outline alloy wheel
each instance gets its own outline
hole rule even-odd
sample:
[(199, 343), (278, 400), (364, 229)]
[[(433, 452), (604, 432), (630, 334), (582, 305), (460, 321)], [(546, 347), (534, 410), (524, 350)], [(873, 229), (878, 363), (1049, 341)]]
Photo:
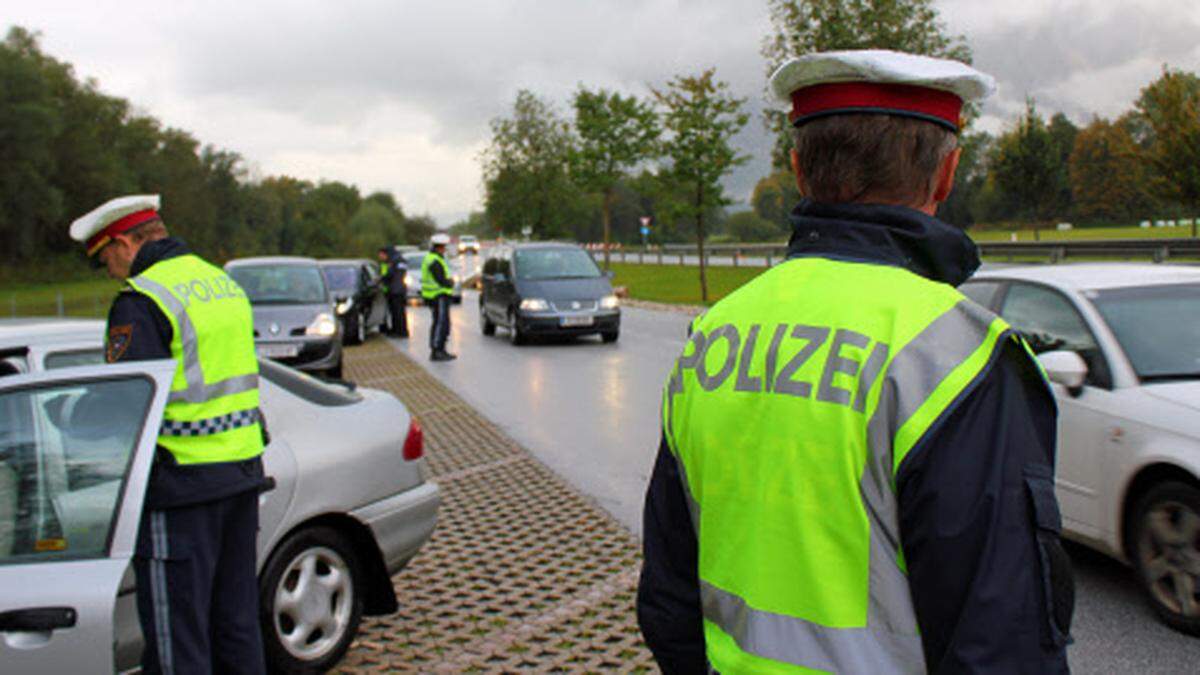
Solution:
[(323, 546), (304, 549), (294, 558), (280, 577), (274, 596), (274, 626), (280, 642), (293, 657), (307, 661), (319, 659), (335, 647), (349, 628), (353, 606), (353, 576), (348, 564), (336, 551)]

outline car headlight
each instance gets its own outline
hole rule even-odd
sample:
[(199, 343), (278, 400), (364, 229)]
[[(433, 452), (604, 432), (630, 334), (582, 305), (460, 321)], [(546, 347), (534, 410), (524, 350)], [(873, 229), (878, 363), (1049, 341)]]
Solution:
[(599, 304), (601, 309), (615, 309), (619, 307), (619, 298), (615, 295), (609, 295), (602, 298)]
[(336, 305), (336, 311), (339, 315), (346, 314), (353, 306), (353, 298), (348, 298), (341, 302)]
[(337, 324), (333, 317), (326, 313), (322, 313), (317, 315), (313, 321), (306, 327), (305, 334), (311, 336), (319, 336), (326, 337), (333, 336), (336, 332), (337, 328)]
[(522, 300), (520, 304), (520, 309), (527, 311), (545, 311), (549, 309), (549, 304), (545, 300), (537, 298), (528, 298)]

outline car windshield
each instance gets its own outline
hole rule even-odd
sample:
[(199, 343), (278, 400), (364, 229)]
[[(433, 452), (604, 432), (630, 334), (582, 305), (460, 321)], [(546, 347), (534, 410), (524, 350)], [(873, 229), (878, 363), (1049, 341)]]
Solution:
[(1091, 292), (1089, 296), (1113, 331), (1142, 381), (1188, 379), (1200, 379), (1200, 283), (1114, 289)]
[(339, 266), (322, 266), (322, 270), (326, 281), (331, 291), (352, 291), (356, 289), (359, 276), (358, 267), (350, 265), (343, 265)]
[(576, 278), (597, 278), (601, 276), (599, 269), (588, 254), (583, 249), (562, 247), (519, 250), (514, 255), (516, 278), (527, 280)]
[(245, 291), (252, 304), (318, 304), (327, 302), (326, 287), (319, 268), (315, 265), (277, 264), (264, 264), (260, 265), (240, 265), (230, 268), (229, 273)]
[(425, 256), (425, 252), (420, 252), (416, 253), (409, 253), (404, 256), (407, 266), (411, 270), (420, 270)]

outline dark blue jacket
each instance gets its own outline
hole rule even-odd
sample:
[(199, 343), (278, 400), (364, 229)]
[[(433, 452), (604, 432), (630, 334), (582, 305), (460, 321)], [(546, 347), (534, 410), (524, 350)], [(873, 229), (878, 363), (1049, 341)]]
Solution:
[[(263, 488), (265, 479), (260, 457), (240, 461), (193, 465), (179, 465), (169, 451), (159, 446), (157, 450), (146, 495), (146, 509), (152, 510), (197, 504), (224, 498), (249, 490)], [(153, 301), (143, 294), (124, 288), (110, 307), (106, 340), (106, 359), (110, 362), (165, 359), (171, 358), (170, 345), (173, 338), (173, 330), (167, 318)], [(191, 252), (185, 243), (174, 237), (145, 243), (140, 249), (132, 265), (130, 276), (137, 276), (155, 263)], [(262, 421), (265, 435), (265, 417)]]
[[(1059, 540), (1060, 521), (1053, 486), (1057, 408), (1034, 363), (1014, 341), (1005, 340), (990, 365), (899, 467), (896, 480), (901, 538), (927, 665), (931, 673), (1067, 673), (1066, 647), (1074, 599), (1070, 564)], [(703, 673), (707, 669), (697, 571), (697, 543), (676, 460), (663, 441), (647, 492), (644, 516), (644, 562), (638, 594), (638, 618), (644, 636), (664, 672)], [(963, 231), (914, 210), (892, 206), (818, 204), (805, 201), (793, 211), (789, 257), (815, 256), (899, 266), (934, 280), (958, 286), (980, 266), (977, 249)]]

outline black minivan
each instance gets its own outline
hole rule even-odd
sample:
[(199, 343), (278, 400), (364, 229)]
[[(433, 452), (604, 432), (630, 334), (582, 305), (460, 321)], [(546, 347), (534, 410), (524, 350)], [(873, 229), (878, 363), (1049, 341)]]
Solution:
[(605, 343), (615, 342), (619, 338), (620, 316), (619, 303), (610, 283), (610, 275), (603, 274), (589, 254), (579, 246), (574, 244), (546, 242), (503, 245), (491, 249), (482, 269), (480, 303), (482, 332), (486, 335), (494, 335), (497, 326), (507, 327), (513, 344), (521, 344), (532, 335), (576, 335), (599, 334)]

